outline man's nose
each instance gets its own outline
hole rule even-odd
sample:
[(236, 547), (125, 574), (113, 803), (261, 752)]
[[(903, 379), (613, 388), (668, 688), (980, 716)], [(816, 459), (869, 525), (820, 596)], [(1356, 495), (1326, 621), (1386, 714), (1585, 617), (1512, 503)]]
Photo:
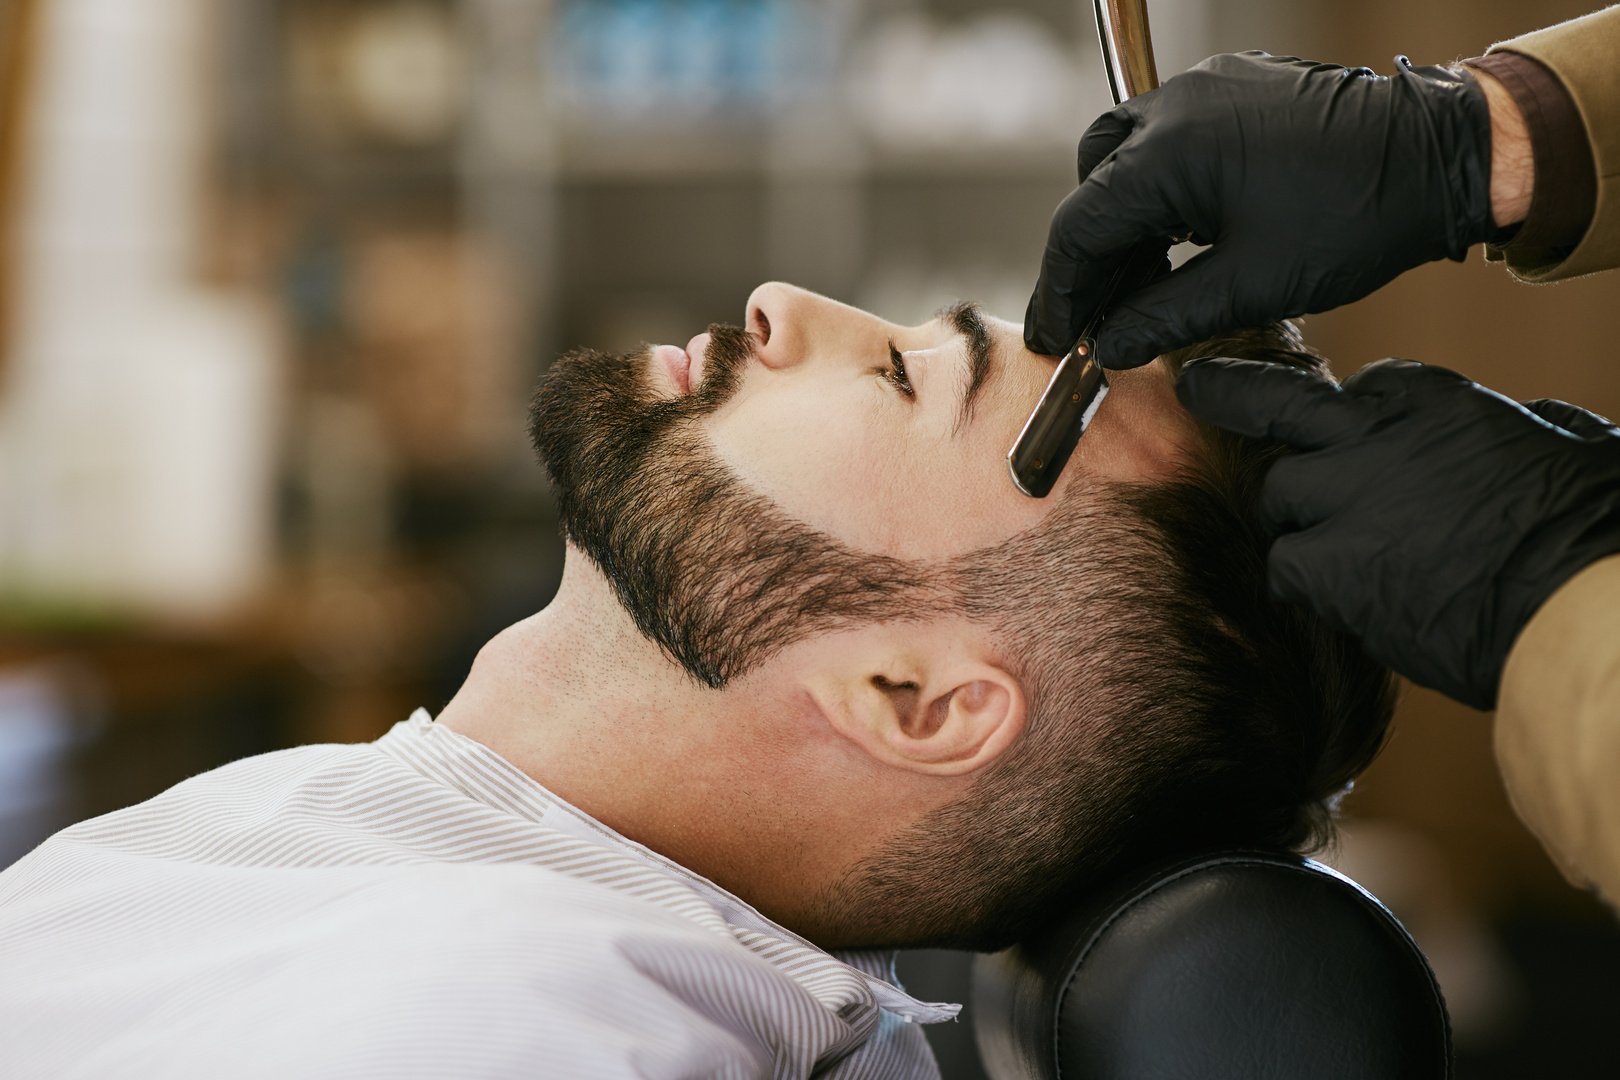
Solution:
[(768, 368), (783, 369), (804, 363), (817, 354), (831, 357), (860, 355), (869, 338), (881, 349), (883, 336), (891, 331), (888, 324), (866, 312), (793, 285), (771, 281), (756, 288), (747, 300), (745, 326), (755, 336), (756, 356)]

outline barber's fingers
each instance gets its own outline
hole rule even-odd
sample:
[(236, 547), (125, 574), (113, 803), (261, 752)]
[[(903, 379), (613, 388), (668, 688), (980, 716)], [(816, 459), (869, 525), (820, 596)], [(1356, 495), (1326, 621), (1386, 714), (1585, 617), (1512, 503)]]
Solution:
[(1387, 399), (1418, 394), (1473, 392), (1483, 392), (1499, 397), (1460, 373), (1446, 367), (1400, 358), (1386, 358), (1368, 364), (1344, 380), (1342, 387), (1347, 394), (1364, 397)]
[(1187, 363), (1176, 383), (1177, 399), (1198, 419), (1248, 437), (1272, 439), (1304, 450), (1318, 449), (1355, 436), (1365, 429), (1367, 417), (1364, 403), (1344, 393), (1326, 379), (1306, 371), (1272, 362), (1224, 358), (1206, 358)]
[(1312, 555), (1313, 541), (1317, 538), (1305, 533), (1293, 533), (1282, 537), (1272, 544), (1267, 555), (1268, 589), (1274, 599), (1287, 603), (1305, 603), (1313, 591), (1310, 586), (1309, 573), (1317, 564)]
[(1390, 626), (1405, 616), (1374, 588), (1368, 588), (1368, 567), (1381, 543), (1373, 533), (1349, 533), (1340, 525), (1328, 524), (1284, 536), (1271, 545), (1267, 560), (1268, 593), (1276, 601), (1311, 608), (1328, 627), (1357, 637), (1371, 658), (1402, 671), (1403, 661), (1411, 658), (1393, 654), (1388, 647)]
[(1557, 399), (1535, 399), (1521, 403), (1525, 408), (1538, 417), (1583, 439), (1620, 436), (1620, 429), (1606, 418), (1596, 413)]
[(1262, 483), (1259, 504), (1262, 520), (1274, 534), (1311, 528), (1327, 519), (1344, 506), (1347, 500), (1347, 477), (1332, 459), (1339, 456), (1332, 450), (1287, 455), (1279, 459), (1269, 468)]
[(1051, 221), (1039, 277), (1025, 317), (1025, 343), (1033, 352), (1058, 356), (1067, 350), (1105, 299), (1108, 284), (1124, 259), (1144, 242), (1155, 241), (1168, 248), (1170, 237), (1182, 231), (1180, 211), (1173, 205), (1158, 170), (1147, 167), (1133, 151), (1135, 144), (1127, 141), (1091, 169), (1086, 179), (1059, 204)]
[[(1023, 339), (1027, 348), (1042, 355), (1061, 356), (1072, 346), (1106, 297), (1117, 273), (1121, 278), (1147, 285), (1172, 273), (1168, 253), (1170, 244), (1167, 240), (1156, 244), (1150, 243), (1106, 261), (1086, 264), (1072, 263), (1066, 272), (1049, 268), (1059, 262), (1048, 253), (1048, 267), (1044, 268), (1026, 309)], [(1105, 363), (1110, 368), (1138, 366), (1154, 358), (1152, 353), (1130, 364)], [(1065, 279), (1057, 275), (1064, 272), (1070, 275)]]
[(1333, 587), (1334, 571), (1333, 541), (1323, 527), (1283, 535), (1272, 544), (1267, 557), (1268, 592), (1275, 601), (1310, 607), (1332, 627), (1342, 631), (1353, 631), (1350, 614), (1337, 603), (1338, 591)]
[(1118, 298), (1098, 335), (1098, 351), (1106, 368), (1132, 367), (1179, 347), (1201, 341), (1239, 327), (1254, 326), (1296, 314), (1273, 277), (1278, 265), (1248, 255), (1237, 249), (1218, 245), (1201, 252), (1158, 281)]
[(1120, 106), (1103, 114), (1092, 123), (1080, 139), (1077, 150), (1077, 180), (1082, 183), (1087, 179), (1091, 172), (1131, 134), (1137, 124), (1132, 111), (1124, 106)]

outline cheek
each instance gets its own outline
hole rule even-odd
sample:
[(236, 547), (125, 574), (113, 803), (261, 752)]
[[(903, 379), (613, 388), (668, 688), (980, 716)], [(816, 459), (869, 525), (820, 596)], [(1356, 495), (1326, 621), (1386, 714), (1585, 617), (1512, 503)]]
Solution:
[(871, 550), (890, 550), (901, 537), (893, 514), (881, 512), (906, 493), (905, 475), (914, 471), (910, 448), (883, 424), (875, 395), (796, 392), (788, 379), (753, 392), (744, 391), (704, 425), (718, 457), (749, 488), (765, 496), (792, 517), (854, 545)]
[(910, 421), (876, 389), (853, 380), (845, 385), (773, 375), (754, 380), (702, 424), (718, 459), (749, 489), (769, 498), (782, 512), (859, 550), (910, 558), (943, 558), (996, 543), (1042, 519), (1052, 503), (1019, 495), (1007, 475), (1004, 454), (1018, 425), (1023, 417), (1003, 416), (987, 401), (985, 425), (970, 437), (952, 439), (946, 429)]

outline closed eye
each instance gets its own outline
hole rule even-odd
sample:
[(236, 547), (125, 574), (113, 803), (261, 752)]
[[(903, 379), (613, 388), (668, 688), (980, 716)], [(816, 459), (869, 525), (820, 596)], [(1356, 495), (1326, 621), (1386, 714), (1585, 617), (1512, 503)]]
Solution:
[(891, 338), (888, 343), (890, 358), (890, 368), (879, 370), (878, 374), (908, 398), (915, 398), (915, 392), (910, 379), (903, 356)]

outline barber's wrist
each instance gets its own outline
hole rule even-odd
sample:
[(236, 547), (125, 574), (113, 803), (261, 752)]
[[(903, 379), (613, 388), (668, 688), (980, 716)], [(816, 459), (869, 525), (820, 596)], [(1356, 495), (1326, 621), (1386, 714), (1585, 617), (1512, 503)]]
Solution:
[(1483, 90), (1488, 106), (1491, 125), (1491, 147), (1490, 196), (1493, 224), (1499, 229), (1522, 223), (1528, 214), (1531, 204), (1535, 178), (1534, 157), (1529, 128), (1521, 109), (1510, 92), (1491, 74), (1476, 68), (1470, 70)]

